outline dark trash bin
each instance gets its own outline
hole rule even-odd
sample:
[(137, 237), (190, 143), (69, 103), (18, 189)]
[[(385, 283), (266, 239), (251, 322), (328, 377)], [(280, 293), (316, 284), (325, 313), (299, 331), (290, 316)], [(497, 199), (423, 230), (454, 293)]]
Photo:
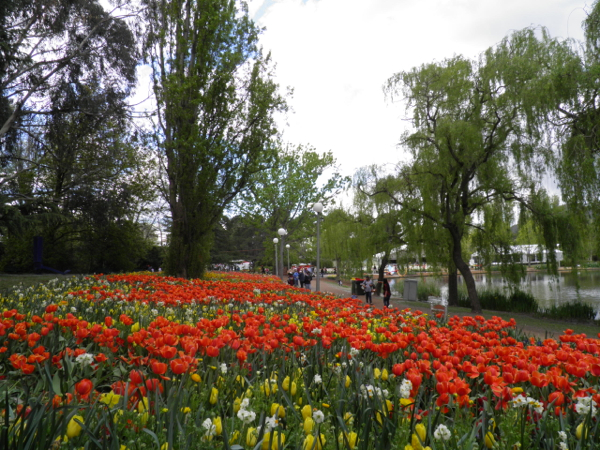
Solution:
[(362, 279), (353, 279), (352, 282), (352, 294), (357, 295), (365, 295), (364, 288), (363, 290), (362, 284), (364, 280)]

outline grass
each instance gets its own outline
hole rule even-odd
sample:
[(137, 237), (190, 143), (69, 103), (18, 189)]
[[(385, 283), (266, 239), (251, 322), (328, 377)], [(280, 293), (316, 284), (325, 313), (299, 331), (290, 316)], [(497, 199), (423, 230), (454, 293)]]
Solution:
[[(562, 334), (567, 329), (572, 329), (575, 334), (585, 334), (591, 337), (597, 337), (600, 331), (600, 327), (596, 325), (557, 320), (546, 318), (536, 317), (529, 314), (484, 310), (481, 315), (485, 318), (489, 319), (494, 316), (499, 316), (505, 320), (509, 320), (515, 318), (518, 328), (525, 328), (536, 332), (537, 335), (541, 337), (547, 332), (549, 337), (555, 337)], [(471, 315), (470, 308), (450, 306), (448, 310), (449, 317), (455, 314), (460, 315)]]
[(6, 292), (15, 288), (35, 286), (39, 284), (46, 283), (51, 280), (57, 278), (62, 279), (68, 277), (73, 277), (73, 275), (43, 274), (20, 274), (16, 275), (10, 274), (0, 274), (0, 292)]

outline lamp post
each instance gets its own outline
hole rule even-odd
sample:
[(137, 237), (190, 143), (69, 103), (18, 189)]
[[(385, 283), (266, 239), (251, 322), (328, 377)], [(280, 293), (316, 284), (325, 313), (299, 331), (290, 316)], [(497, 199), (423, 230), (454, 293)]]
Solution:
[(278, 270), (277, 253), (277, 243), (279, 242), (278, 238), (274, 238), (273, 240), (275, 251), (275, 270), (277, 276), (278, 274)]
[(317, 214), (317, 259), (315, 277), (316, 275), (316, 291), (320, 291), (320, 273), (319, 275), (320, 267), (320, 224), (321, 216), (323, 209), (323, 204), (319, 201), (317, 201), (312, 208)]
[(290, 262), (289, 253), (290, 245), (288, 244), (286, 244), (287, 254), (288, 270), (290, 270)]
[(280, 242), (280, 274), (282, 281), (285, 281), (284, 267), (284, 254), (283, 250), (284, 244), (284, 237), (287, 233), (286, 229), (280, 228), (278, 231), (279, 236), (281, 237)]

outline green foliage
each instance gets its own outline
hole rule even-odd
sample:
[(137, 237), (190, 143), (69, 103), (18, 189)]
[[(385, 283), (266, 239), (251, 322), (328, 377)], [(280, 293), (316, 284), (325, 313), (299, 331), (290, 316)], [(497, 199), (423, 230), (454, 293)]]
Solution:
[(257, 266), (260, 266), (265, 258), (265, 253), (269, 258), (269, 262), (274, 259), (273, 252), (265, 252), (265, 248), (272, 251), (272, 244), (266, 247), (263, 245), (265, 238), (265, 231), (261, 228), (251, 225), (243, 216), (235, 216), (230, 218), (224, 215), (215, 227), (215, 242), (211, 257), (211, 263), (228, 263), (235, 260), (246, 260), (258, 262)]
[(596, 319), (596, 310), (590, 305), (577, 300), (569, 303), (562, 304), (558, 306), (554, 305), (552, 307), (545, 309), (540, 309), (540, 313), (543, 317), (547, 317), (552, 319), (563, 320), (592, 321)]
[(347, 211), (342, 208), (336, 208), (329, 211), (322, 221), (321, 228), (322, 247), (321, 249), (323, 257), (334, 261), (338, 270), (337, 275), (338, 279), (345, 278), (349, 278), (353, 276), (363, 277), (362, 269), (364, 262), (364, 255), (371, 250), (366, 245), (367, 239), (366, 228), (359, 222)]
[[(538, 304), (534, 297), (530, 294), (517, 289), (512, 291), (502, 290), (495, 288), (485, 288), (478, 290), (480, 301), (483, 309), (494, 311), (502, 311), (522, 313), (536, 313), (538, 310)], [(470, 307), (470, 303), (465, 288), (459, 288), (459, 306), (466, 307)]]
[[(335, 204), (334, 197), (341, 192), (348, 180), (336, 172), (336, 161), (331, 152), (320, 154), (314, 148), (304, 145), (294, 146), (279, 144), (277, 155), (272, 165), (265, 170), (254, 174), (247, 189), (240, 194), (236, 206), (248, 227), (255, 230), (262, 238), (262, 242), (255, 242), (253, 248), (272, 248), (272, 238), (277, 236), (277, 230), (283, 227), (288, 233), (284, 241), (291, 246), (290, 252), (293, 262), (308, 262), (316, 260), (316, 253), (313, 249), (316, 232), (314, 223), (315, 215), (312, 209), (312, 204), (319, 200), (326, 206)], [(267, 251), (260, 254), (263, 262), (270, 265), (274, 259), (273, 252)], [(324, 179), (326, 173), (334, 171), (328, 179)]]
[(236, 195), (246, 189), (255, 174), (267, 168), (274, 160), (276, 152), (270, 141), (276, 132), (273, 114), (286, 108), (273, 79), (269, 56), (264, 57), (258, 47), (259, 30), (251, 21), (245, 4), (234, 0), (200, 0), (163, 2), (155, 0), (145, 0), (145, 58), (153, 69), (152, 80), (157, 103), (160, 128), (154, 136), (165, 170), (165, 199), (169, 205), (172, 221), (166, 265), (167, 273), (188, 277), (201, 277), (209, 260), (214, 227)]
[(426, 281), (423, 277), (417, 284), (417, 298), (419, 301), (426, 302), (428, 301), (430, 296), (439, 297), (441, 296), (441, 290), (439, 284), (431, 281), (432, 280)]

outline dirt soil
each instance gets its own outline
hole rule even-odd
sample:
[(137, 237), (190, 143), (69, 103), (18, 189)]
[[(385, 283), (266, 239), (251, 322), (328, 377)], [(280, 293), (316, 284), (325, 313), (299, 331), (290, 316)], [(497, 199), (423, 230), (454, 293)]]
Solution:
[[(549, 333), (547, 328), (520, 323), (519, 325), (519, 318), (520, 314), (514, 313), (499, 312), (495, 315), (505, 318), (506, 321), (511, 319), (505, 317), (509, 314), (516, 319), (519, 329), (527, 335), (542, 339), (546, 337), (556, 337), (556, 333)], [(325, 278), (321, 278), (320, 282), (321, 292), (328, 292), (341, 297), (351, 297), (351, 287), (347, 285), (340, 286), (335, 280)], [(408, 308), (425, 312), (429, 312), (429, 305), (423, 302), (405, 301), (398, 297), (392, 297), (390, 303), (393, 308), (404, 309)], [(383, 309), (383, 296), (373, 295), (373, 307)], [(468, 312), (449, 312), (449, 315), (457, 315), (461, 317), (468, 316), (474, 317), (476, 314)], [(315, 290), (316, 282), (314, 279), (310, 286)], [(364, 298), (364, 296), (359, 296), (359, 298)]]

